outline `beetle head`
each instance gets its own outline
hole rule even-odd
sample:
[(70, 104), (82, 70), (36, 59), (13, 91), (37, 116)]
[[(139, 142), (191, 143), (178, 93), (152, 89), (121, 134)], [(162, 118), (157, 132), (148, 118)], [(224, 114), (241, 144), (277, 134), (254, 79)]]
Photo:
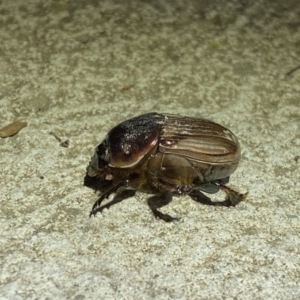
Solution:
[(109, 166), (109, 161), (110, 155), (108, 149), (107, 137), (103, 142), (96, 148), (93, 156), (87, 168), (86, 175), (84, 179), (84, 185), (92, 188), (96, 190), (101, 190), (105, 187), (109, 186), (111, 183), (113, 178), (112, 171)]
[(90, 162), (87, 168), (87, 175), (91, 177), (98, 176), (104, 173), (105, 173), (105, 169), (108, 167), (110, 154), (109, 155), (108, 147), (107, 138), (99, 145), (98, 145)]

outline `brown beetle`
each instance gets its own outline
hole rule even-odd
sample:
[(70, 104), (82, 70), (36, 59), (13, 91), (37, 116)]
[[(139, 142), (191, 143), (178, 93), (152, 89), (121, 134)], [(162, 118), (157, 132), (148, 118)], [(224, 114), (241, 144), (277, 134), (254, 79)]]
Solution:
[[(159, 211), (158, 208), (170, 202), (172, 195), (188, 194), (195, 200), (202, 203), (211, 205), (234, 206), (244, 199), (245, 195), (240, 194), (224, 185), (229, 182), (229, 177), (237, 168), (240, 158), (240, 148), (238, 140), (232, 132), (220, 125), (205, 119), (157, 113), (153, 112), (138, 116), (123, 122), (111, 129), (101, 144), (97, 147), (88, 167), (84, 181), (84, 185), (102, 193), (90, 212), (90, 216), (113, 204), (108, 204), (100, 207), (102, 201), (113, 193), (128, 190), (140, 191), (157, 195), (149, 199), (148, 203), (155, 216), (171, 222), (174, 218)], [(213, 202), (200, 191), (215, 194), (220, 190), (226, 191), (227, 199), (221, 202)], [(162, 203), (156, 203), (158, 195)]]

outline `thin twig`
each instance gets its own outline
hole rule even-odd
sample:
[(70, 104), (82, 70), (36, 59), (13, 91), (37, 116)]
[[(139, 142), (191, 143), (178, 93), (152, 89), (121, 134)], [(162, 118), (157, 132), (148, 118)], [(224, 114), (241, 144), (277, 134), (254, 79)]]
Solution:
[(286, 76), (289, 76), (293, 73), (299, 69), (300, 69), (300, 65), (297, 66), (289, 71), (289, 72), (286, 73)]

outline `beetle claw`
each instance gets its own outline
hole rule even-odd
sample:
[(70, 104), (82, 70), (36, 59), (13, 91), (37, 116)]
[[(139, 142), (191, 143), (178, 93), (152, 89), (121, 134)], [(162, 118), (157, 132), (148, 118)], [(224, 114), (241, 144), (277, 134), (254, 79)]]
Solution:
[(93, 216), (95, 217), (95, 216), (99, 210), (99, 206), (97, 209), (92, 209), (89, 215), (89, 217), (90, 219), (92, 215)]
[(235, 206), (241, 202), (244, 201), (248, 193), (249, 192), (242, 194), (243, 193), (239, 193), (229, 187), (224, 185), (219, 188), (227, 194), (225, 201), (222, 202), (228, 204), (226, 205), (224, 206)]
[(91, 218), (91, 216), (95, 216), (96, 213), (93, 211), (91, 211), (89, 215), (89, 218)]
[(98, 198), (94, 204), (90, 213), (89, 216), (90, 218), (93, 214), (94, 217), (96, 215), (99, 210), (100, 212), (100, 206), (102, 202), (105, 198), (108, 198), (108, 195), (106, 194), (102, 194), (104, 195), (100, 195), (102, 196)]
[(152, 211), (156, 219), (160, 219), (166, 222), (169, 222), (178, 221), (180, 218), (173, 217), (167, 214), (165, 214), (161, 212), (156, 209), (152, 209)]

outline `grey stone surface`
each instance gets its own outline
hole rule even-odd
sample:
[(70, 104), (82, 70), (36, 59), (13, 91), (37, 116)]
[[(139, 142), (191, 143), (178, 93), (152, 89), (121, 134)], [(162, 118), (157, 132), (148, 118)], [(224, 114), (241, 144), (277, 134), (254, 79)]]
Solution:
[[(0, 7), (0, 128), (16, 120), (28, 122), (28, 126), (14, 136), (0, 140), (1, 187), (0, 192), (0, 299), (296, 299), (300, 299), (300, 171), (300, 69), (287, 76), (287, 72), (300, 64), (300, 1), (74, 1), (2, 0)], [(233, 208), (203, 206), (191, 200), (188, 196), (177, 197), (161, 210), (182, 219), (170, 224), (154, 219), (147, 205), (147, 194), (139, 193), (90, 219), (88, 215), (97, 196), (82, 185), (85, 170), (95, 147), (112, 126), (124, 119), (150, 111), (164, 112), (209, 118), (229, 128), (239, 137), (242, 148), (242, 160), (229, 185), (249, 194), (246, 201)], [(70, 140), (69, 148), (61, 147), (54, 134), (62, 141)], [(225, 197), (220, 192), (213, 199)], [(132, 89), (122, 89), (132, 84)]]

